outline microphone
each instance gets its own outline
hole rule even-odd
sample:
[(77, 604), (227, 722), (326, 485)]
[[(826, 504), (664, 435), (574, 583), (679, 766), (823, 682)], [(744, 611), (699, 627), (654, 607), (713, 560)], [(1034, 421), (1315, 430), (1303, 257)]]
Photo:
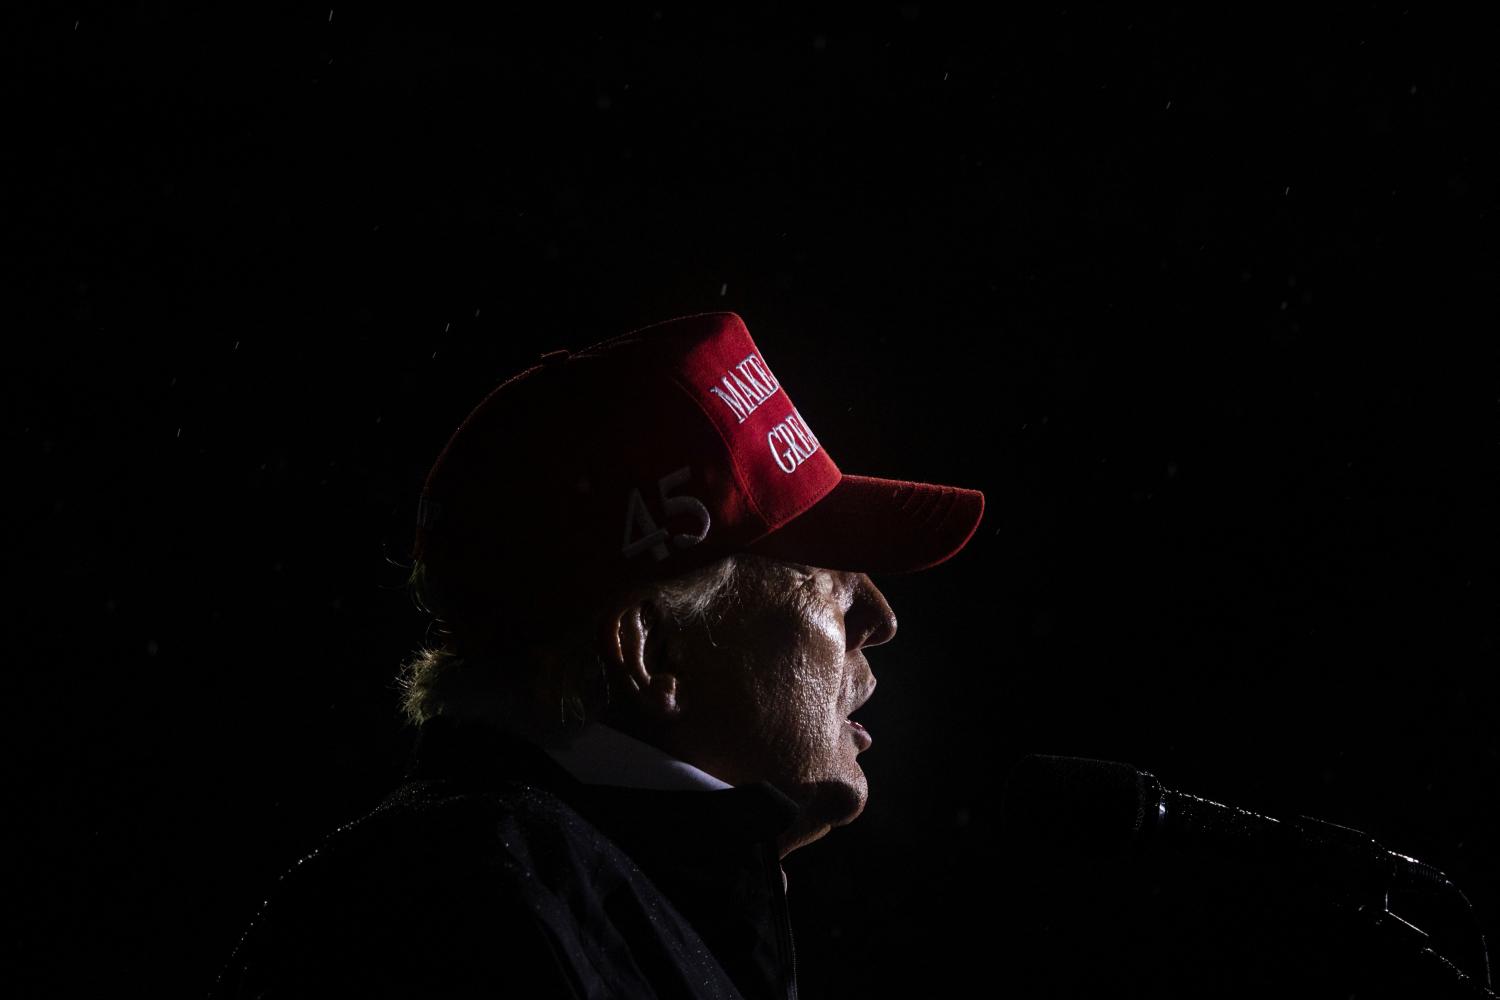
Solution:
[[(1002, 801), (1001, 834), (1011, 846), (1035, 856), (1071, 855), (1101, 860), (1207, 854), (1237, 862), (1272, 866), (1303, 885), (1320, 889), (1333, 901), (1385, 925), (1385, 931), (1427, 937), (1427, 933), (1393, 911), (1395, 903), (1409, 916), (1417, 915), (1426, 926), (1462, 924), (1478, 932), (1478, 921), (1466, 896), (1444, 873), (1420, 860), (1389, 850), (1359, 830), (1305, 816), (1286, 821), (1163, 786), (1153, 774), (1123, 763), (1072, 757), (1033, 755), (1023, 758), (1011, 772)], [(1467, 965), (1482, 984), (1489, 984), (1488, 954), (1481, 930), (1476, 948), (1467, 932)]]
[(1285, 822), (1256, 812), (1164, 787), (1153, 774), (1122, 763), (1071, 757), (1034, 755), (1024, 758), (1011, 773), (1002, 808), (1003, 831), (1012, 842), (1045, 852), (1067, 851), (1107, 858), (1145, 850), (1206, 851), (1249, 861), (1307, 867), (1311, 877), (1345, 893), (1383, 892), (1389, 888), (1443, 892), (1451, 883), (1439, 871), (1412, 858), (1390, 852), (1360, 831), (1307, 817)]

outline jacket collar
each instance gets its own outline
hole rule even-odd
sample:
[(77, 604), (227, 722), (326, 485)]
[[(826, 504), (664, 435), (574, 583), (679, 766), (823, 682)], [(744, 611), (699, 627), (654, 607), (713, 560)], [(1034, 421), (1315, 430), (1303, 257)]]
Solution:
[(701, 770), (615, 728), (597, 722), (588, 724), (578, 731), (544, 742), (542, 748), (575, 777), (586, 784), (667, 790), (722, 790), (733, 786)]
[[(798, 815), (797, 803), (767, 782), (705, 790), (685, 788), (641, 788), (614, 784), (584, 783), (538, 745), (483, 723), (458, 722), (437, 716), (420, 727), (408, 776), (409, 780), (446, 779), (485, 787), (514, 780), (551, 791), (612, 836), (627, 828), (635, 836), (648, 836), (653, 843), (685, 849), (695, 843), (714, 844), (769, 840), (785, 830)], [(582, 771), (592, 776), (609, 776), (607, 767)]]

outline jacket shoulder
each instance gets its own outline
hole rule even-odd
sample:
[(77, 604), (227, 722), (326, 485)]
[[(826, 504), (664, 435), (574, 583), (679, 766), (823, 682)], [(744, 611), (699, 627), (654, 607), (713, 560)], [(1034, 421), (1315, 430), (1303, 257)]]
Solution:
[(409, 781), (367, 815), (338, 829), (283, 875), (243, 939), (215, 995), (226, 997), (268, 997), (357, 992), (378, 996), (402, 994), (493, 995), (500, 985), (537, 998), (592, 995), (602, 988), (622, 996), (653, 994), (632, 954), (661, 946), (616, 926), (619, 913), (657, 913), (654, 938), (665, 937), (667, 950), (691, 952), (697, 937), (679, 920), (620, 849), (552, 792), (515, 780), (476, 790), (438, 780)]
[(487, 955), (508, 978), (524, 978), (531, 989), (556, 979), (563, 966), (544, 930), (546, 912), (553, 907), (544, 883), (534, 875), (535, 858), (552, 867), (566, 866), (569, 855), (586, 846), (586, 839), (569, 834), (564, 804), (523, 785), (476, 792), (455, 789), (440, 781), (405, 784), (367, 815), (337, 829), (278, 879), (241, 941), (220, 982), (219, 997), (251, 997), (363, 991), (384, 995), (443, 983), (452, 990), (478, 973), (476, 966)]

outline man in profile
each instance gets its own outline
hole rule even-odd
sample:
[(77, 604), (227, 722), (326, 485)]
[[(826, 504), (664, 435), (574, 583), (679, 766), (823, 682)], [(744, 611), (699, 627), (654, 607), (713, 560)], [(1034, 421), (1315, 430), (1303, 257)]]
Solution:
[(429, 473), (420, 501), (411, 586), (420, 605), (439, 619), (441, 643), (420, 650), (403, 668), (406, 714), (421, 728), (408, 780), (371, 814), (342, 828), (283, 877), (221, 978), (218, 996), (796, 997), (795, 959), (780, 859), (860, 815), (868, 789), (857, 759), (873, 738), (852, 716), (876, 688), (865, 651), (894, 637), (897, 619), (868, 574), (923, 570), (954, 556), (974, 534), (984, 507), (979, 491), (841, 474), (736, 314), (721, 311), (665, 321), (575, 353), (557, 351), (492, 391), (459, 426)]

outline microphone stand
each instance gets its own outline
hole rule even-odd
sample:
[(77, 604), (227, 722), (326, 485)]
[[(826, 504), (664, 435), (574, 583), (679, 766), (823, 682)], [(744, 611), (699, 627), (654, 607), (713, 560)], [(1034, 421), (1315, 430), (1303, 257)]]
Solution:
[[(1287, 951), (1274, 954), (1307, 965), (1264, 969), (1335, 989), (1342, 996), (1429, 1000), (1500, 997), (1491, 988), (1489, 959), (1483, 930), (1466, 895), (1440, 870), (1387, 849), (1361, 831), (1305, 816), (1284, 821), (1163, 787), (1153, 774), (1122, 763), (1032, 754), (1016, 765), (1005, 790), (1006, 837), (1024, 857), (1084, 860), (1121, 869), (1132, 882), (1143, 876), (1154, 882), (1147, 896), (1218, 902), (1216, 911), (1254, 935), (1239, 939), (1254, 947), (1262, 932), (1286, 939)], [(1362, 980), (1353, 994), (1345, 988), (1350, 978)]]
[[(1140, 772), (1149, 804), (1153, 792), (1157, 808), (1145, 810), (1142, 841), (1149, 851), (1175, 841), (1178, 825), (1200, 828), (1213, 823), (1220, 837), (1254, 844), (1264, 851), (1263, 861), (1297, 876), (1300, 884), (1324, 890), (1320, 897), (1344, 915), (1379, 967), (1402, 977), (1397, 983), (1386, 980), (1378, 989), (1387, 996), (1396, 985), (1418, 998), (1500, 998), (1490, 987), (1489, 956), (1483, 932), (1467, 896), (1443, 872), (1418, 860), (1391, 852), (1359, 830), (1305, 816), (1286, 822), (1163, 788), (1149, 772)], [(1435, 936), (1399, 914), (1398, 909), (1441, 933), (1442, 948), (1462, 954), (1470, 973), (1439, 951)]]
[(1383, 985), (1382, 992), (1389, 994), (1393, 985), (1407, 992), (1408, 996), (1438, 1000), (1473, 1000), (1477, 998), (1496, 998), (1497, 994), (1435, 950), (1427, 933), (1384, 907), (1359, 906), (1353, 912), (1356, 921), (1368, 935), (1367, 940), (1380, 951), (1383, 967), (1401, 976), (1397, 983)]

